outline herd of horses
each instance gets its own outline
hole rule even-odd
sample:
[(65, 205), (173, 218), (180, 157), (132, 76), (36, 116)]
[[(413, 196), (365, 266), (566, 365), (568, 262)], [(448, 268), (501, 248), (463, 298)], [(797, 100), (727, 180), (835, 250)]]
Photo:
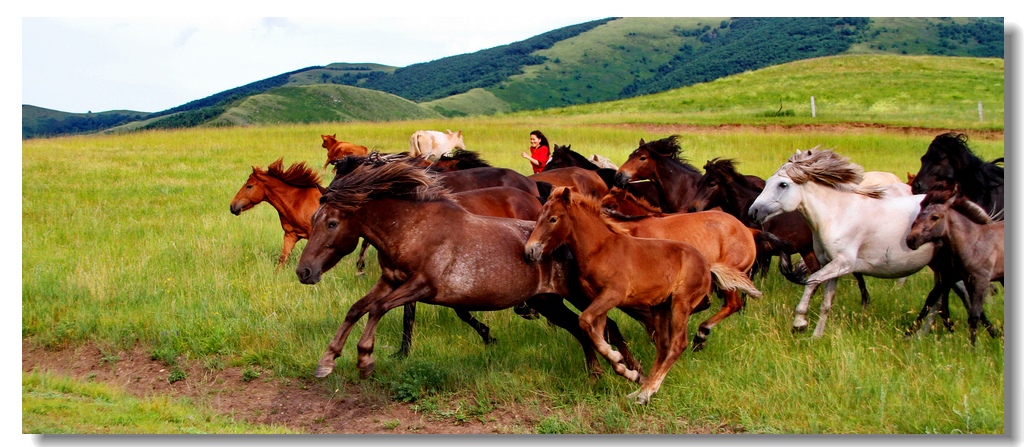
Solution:
[[(301, 284), (316, 284), (326, 272), (362, 244), (356, 270), (362, 275), (367, 245), (375, 247), (382, 275), (370, 290), (352, 305), (315, 369), (317, 378), (329, 375), (355, 322), (369, 314), (358, 343), (357, 366), (363, 379), (373, 373), (375, 327), (386, 312), (400, 306), (405, 310), (400, 356), (410, 352), (416, 302), (448, 306), (488, 344), (495, 340), (488, 327), (469, 312), (510, 309), (527, 319), (539, 315), (571, 333), (581, 345), (590, 374), (602, 374), (600, 355), (622, 376), (642, 386), (629, 396), (640, 404), (649, 401), (689, 342), (687, 328), (689, 317), (710, 307), (712, 294), (722, 299), (722, 309), (700, 324), (691, 344), (694, 352), (704, 347), (714, 325), (744, 307), (745, 298), (762, 295), (750, 279), (765, 272), (774, 257), (786, 279), (804, 285), (792, 330), (805, 331), (810, 297), (823, 285), (823, 298), (814, 337), (822, 337), (839, 276), (852, 274), (857, 277), (864, 306), (870, 299), (862, 277), (903, 278), (929, 266), (936, 280), (907, 336), (928, 328), (936, 313), (950, 330), (948, 292), (954, 291), (967, 309), (970, 341), (974, 344), (979, 323), (995, 338), (1001, 334), (984, 315), (983, 302), (993, 281), (1003, 282), (1003, 171), (1001, 158), (987, 163), (972, 153), (963, 134), (945, 133), (932, 140), (911, 183), (889, 173), (865, 172), (860, 166), (830, 150), (798, 150), (768, 180), (737, 172), (735, 159), (708, 160), (703, 173), (683, 159), (676, 135), (640, 144), (618, 168), (602, 167), (568, 147), (555, 145), (544, 171), (530, 176), (489, 164), (472, 151), (461, 150), (436, 158), (370, 151), (327, 157), (336, 177), (324, 188), (318, 173), (301, 162), (284, 169), (281, 158), (263, 169), (256, 166), (229, 206), (236, 215), (266, 200), (277, 210), (286, 236), (276, 268), (281, 269), (298, 239), (308, 239), (295, 270)], [(642, 324), (656, 347), (656, 358), (647, 376), (607, 312), (616, 307)]]

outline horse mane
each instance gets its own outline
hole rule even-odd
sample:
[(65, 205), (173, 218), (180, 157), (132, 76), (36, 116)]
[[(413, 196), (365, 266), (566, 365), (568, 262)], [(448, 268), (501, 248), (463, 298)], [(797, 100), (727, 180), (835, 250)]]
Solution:
[(429, 171), (406, 162), (408, 157), (396, 155), (384, 155), (374, 151), (364, 157), (356, 156), (346, 156), (336, 166), (337, 174), (321, 198), (320, 202), (346, 212), (356, 211), (367, 202), (384, 197), (392, 197), (415, 201), (432, 201), (448, 197), (448, 190), (436, 182), (436, 176)]
[(994, 219), (979, 205), (958, 193), (956, 187), (949, 188), (944, 185), (930, 189), (922, 200), (920, 205), (922, 210), (931, 205), (943, 205), (948, 204), (949, 208), (955, 210), (977, 224), (986, 224), (991, 223)]
[(734, 182), (746, 185), (750, 183), (744, 175), (739, 173), (735, 166), (738, 162), (733, 159), (714, 158), (710, 160), (704, 165), (705, 174), (717, 178), (725, 178), (730, 179)]
[[(613, 187), (606, 196), (600, 200), (602, 213), (608, 217), (620, 221), (636, 221), (645, 219), (649, 217), (660, 217), (664, 215), (662, 209), (649, 203), (646, 199), (637, 196), (627, 190), (617, 187)], [(625, 202), (630, 202), (645, 213), (634, 215), (624, 214), (618, 210), (604, 206), (613, 199), (620, 203)]]
[(683, 168), (694, 172), (700, 175), (700, 171), (694, 166), (690, 164), (688, 160), (681, 155), (681, 148), (678, 142), (679, 135), (672, 135), (662, 139), (644, 143), (637, 148), (645, 148), (669, 160), (675, 161)]
[(571, 145), (567, 145), (563, 146), (555, 144), (552, 150), (552, 159), (559, 157), (567, 158), (571, 160), (571, 164), (589, 170), (597, 170), (599, 167), (583, 155), (571, 150)]
[(283, 167), (283, 156), (269, 165), (262, 173), (281, 181), (290, 186), (298, 188), (317, 188), (322, 190), (320, 175), (303, 162), (294, 163), (285, 170)]
[[(613, 220), (607, 218), (602, 208), (600, 200), (587, 194), (582, 194), (570, 191), (570, 200), (567, 206), (581, 209), (582, 211), (596, 216), (612, 231), (617, 234), (628, 235), (628, 231), (615, 223)], [(560, 187), (552, 191), (551, 197), (557, 197), (563, 193), (562, 189), (568, 187)], [(558, 200), (552, 198), (548, 200)]]
[(448, 161), (454, 161), (458, 170), (480, 167), (491, 167), (492, 165), (481, 158), (479, 154), (475, 152), (461, 149), (457, 149), (449, 154), (442, 155), (437, 161), (437, 163)]
[(938, 158), (938, 152), (949, 161), (955, 173), (957, 182), (962, 184), (961, 187), (967, 187), (972, 189), (976, 186), (983, 190), (989, 190), (1004, 184), (1004, 169), (996, 164), (1002, 161), (1002, 157), (990, 162), (985, 162), (969, 148), (967, 135), (961, 133), (949, 132), (936, 136), (929, 146), (925, 154), (925, 158)]
[(790, 157), (787, 162), (780, 169), (796, 183), (801, 184), (811, 181), (842, 191), (855, 193), (874, 198), (880, 198), (884, 196), (885, 186), (881, 185), (862, 187), (858, 185), (863, 179), (863, 168), (850, 160), (830, 150), (817, 150), (818, 146), (806, 151), (799, 151)]

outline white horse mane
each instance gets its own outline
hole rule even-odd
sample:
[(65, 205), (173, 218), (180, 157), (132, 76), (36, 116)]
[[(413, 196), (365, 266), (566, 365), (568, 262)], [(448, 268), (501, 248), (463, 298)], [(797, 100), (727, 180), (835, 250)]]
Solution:
[(797, 150), (778, 171), (783, 172), (797, 184), (801, 184), (811, 181), (828, 186), (841, 191), (851, 192), (875, 198), (883, 197), (885, 189), (885, 185), (859, 186), (863, 179), (864, 168), (831, 150), (818, 150), (819, 146), (805, 151)]

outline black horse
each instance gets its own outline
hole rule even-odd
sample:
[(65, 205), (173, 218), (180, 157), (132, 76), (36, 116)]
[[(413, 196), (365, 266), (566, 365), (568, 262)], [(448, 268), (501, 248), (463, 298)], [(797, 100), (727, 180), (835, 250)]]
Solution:
[(921, 158), (921, 167), (911, 185), (914, 194), (924, 194), (934, 188), (951, 188), (955, 185), (960, 195), (979, 205), (996, 220), (1003, 220), (1002, 212), (1004, 207), (1004, 169), (996, 163), (1002, 163), (1002, 157), (987, 163), (982, 160), (969, 149), (967, 135), (951, 132), (937, 135)]

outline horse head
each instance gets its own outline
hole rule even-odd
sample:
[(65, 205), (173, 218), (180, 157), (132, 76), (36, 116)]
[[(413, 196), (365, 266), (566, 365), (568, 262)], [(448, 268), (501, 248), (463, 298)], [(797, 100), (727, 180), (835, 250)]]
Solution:
[(571, 221), (567, 217), (567, 210), (572, 204), (572, 191), (567, 187), (557, 187), (552, 192), (550, 196), (542, 208), (535, 227), (525, 245), (524, 250), (524, 258), (529, 262), (538, 262), (545, 256), (549, 255), (565, 242), (571, 230)]
[(239, 215), (243, 212), (251, 208), (265, 200), (266, 192), (264, 183), (258, 176), (265, 175), (265, 171), (255, 166), (252, 166), (252, 172), (230, 203), (230, 210), (232, 214)]

